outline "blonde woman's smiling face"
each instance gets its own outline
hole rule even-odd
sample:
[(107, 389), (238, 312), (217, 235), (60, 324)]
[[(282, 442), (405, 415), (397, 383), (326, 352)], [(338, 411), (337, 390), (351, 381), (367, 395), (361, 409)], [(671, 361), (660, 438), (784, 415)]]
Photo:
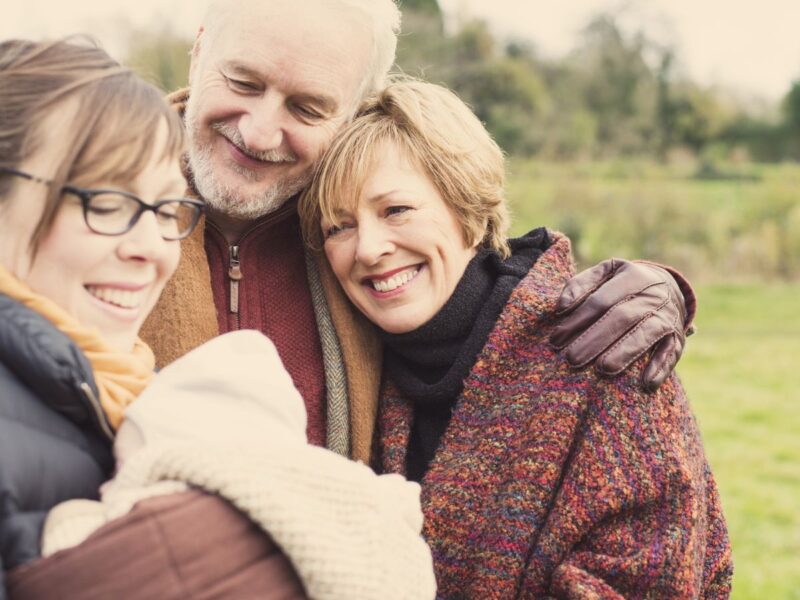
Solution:
[(353, 206), (338, 211), (337, 223), (321, 222), (325, 252), (336, 276), (350, 300), (370, 320), (383, 330), (392, 333), (404, 333), (416, 329), (431, 319), (444, 305), (451, 296), (476, 250), (465, 243), (462, 230), (453, 212), (424, 171), (410, 160), (393, 144), (387, 143), (377, 151), (374, 166)]

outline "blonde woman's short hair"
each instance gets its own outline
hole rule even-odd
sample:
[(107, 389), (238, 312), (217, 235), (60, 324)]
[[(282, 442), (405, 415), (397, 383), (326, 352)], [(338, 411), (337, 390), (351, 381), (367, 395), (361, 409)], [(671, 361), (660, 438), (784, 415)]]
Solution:
[(352, 209), (385, 144), (394, 144), (428, 176), (443, 199), (454, 212), (467, 245), (494, 249), (504, 257), (510, 254), (507, 238), (509, 214), (504, 192), (505, 164), (503, 153), (471, 110), (451, 91), (441, 86), (407, 78), (396, 78), (384, 89), (364, 103), (353, 122), (343, 129), (323, 156), (311, 184), (301, 199), (299, 209), (306, 240), (311, 247), (320, 248), (322, 241), (320, 223), (322, 219), (337, 225), (339, 209)]

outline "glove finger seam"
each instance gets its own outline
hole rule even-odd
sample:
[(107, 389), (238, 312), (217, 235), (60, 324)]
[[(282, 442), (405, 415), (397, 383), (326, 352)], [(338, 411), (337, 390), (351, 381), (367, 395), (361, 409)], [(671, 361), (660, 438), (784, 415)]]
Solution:
[[(569, 308), (557, 309), (553, 312), (558, 316), (574, 311), (585, 302), (587, 298), (596, 292), (604, 285), (617, 276), (618, 272), (625, 268), (628, 265), (639, 265), (634, 261), (628, 261), (624, 259), (609, 258), (612, 266), (608, 273), (594, 286), (590, 287), (587, 291), (572, 300)], [(651, 281), (639, 289), (628, 294), (628, 296), (637, 296), (651, 287), (662, 284), (669, 285), (668, 279), (661, 275), (661, 278), (654, 281)], [(662, 269), (657, 269), (668, 276), (670, 274)], [(622, 264), (618, 267), (613, 266), (618, 262)], [(653, 270), (648, 269), (649, 274), (653, 272)], [(617, 305), (611, 305), (608, 310)]]
[(598, 284), (589, 288), (588, 290), (570, 302), (569, 306), (562, 309), (556, 309), (555, 314), (559, 316), (566, 314), (575, 310), (583, 304), (587, 298), (597, 291), (606, 283), (613, 278), (616, 273), (616, 269), (613, 268), (613, 258), (612, 261), (612, 270), (600, 280)]
[(654, 343), (636, 354), (621, 367), (617, 370), (611, 371), (601, 370), (599, 365), (596, 367), (599, 372), (605, 375), (614, 376), (618, 375), (627, 370), (630, 366), (632, 364), (638, 360), (648, 352), (651, 348), (659, 343), (667, 337), (673, 335), (673, 331), (666, 331), (662, 336), (657, 339)]
[[(655, 373), (651, 379), (651, 382), (659, 381), (658, 387), (666, 379), (665, 375), (662, 379), (662, 374), (665, 370), (665, 367), (669, 364), (677, 364), (676, 356), (681, 355), (677, 352), (675, 344), (673, 344), (668, 354), (665, 358), (665, 360), (660, 363)], [(662, 340), (669, 336), (674, 340), (675, 336), (675, 332), (670, 332), (667, 337), (666, 335)], [(646, 382), (643, 381), (643, 384), (646, 388)], [(671, 372), (674, 368), (674, 366), (670, 370)], [(677, 343), (679, 343), (678, 339)]]
[[(594, 361), (602, 354), (606, 354), (611, 352), (628, 338), (643, 322), (656, 315), (667, 303), (669, 299), (667, 295), (656, 308), (643, 314), (639, 320), (635, 322), (612, 345), (601, 348), (585, 360), (575, 364), (576, 367), (581, 368), (586, 366)], [(568, 350), (570, 346), (577, 344), (601, 325), (606, 319), (610, 318), (610, 313), (619, 306), (634, 299), (637, 296), (629, 296), (618, 302), (608, 309), (602, 316), (568, 344), (564, 346)]]
[[(601, 369), (599, 363), (596, 367), (600, 372), (610, 375), (617, 375), (627, 369), (630, 365), (663, 340), (667, 336), (673, 334), (674, 329), (670, 328), (668, 321), (666, 324), (667, 328), (664, 333), (651, 344), (636, 354), (619, 369), (612, 371)], [(641, 327), (643, 323), (651, 318), (652, 317), (658, 317), (657, 312), (647, 314), (614, 343), (603, 352), (597, 354), (607, 355), (624, 343), (626, 339), (633, 335), (635, 331)]]

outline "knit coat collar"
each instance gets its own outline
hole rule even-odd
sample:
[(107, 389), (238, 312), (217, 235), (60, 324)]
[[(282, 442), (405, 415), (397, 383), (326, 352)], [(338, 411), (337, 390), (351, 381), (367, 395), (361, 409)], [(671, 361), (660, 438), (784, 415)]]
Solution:
[[(534, 332), (551, 319), (560, 292), (569, 277), (574, 274), (569, 242), (563, 235), (549, 231), (552, 245), (536, 262), (521, 284), (511, 294), (497, 322), (464, 382), (464, 389), (456, 400), (453, 418), (449, 424), (423, 483), (427, 482), (441, 466), (441, 457), (452, 437), (472, 438), (480, 426), (459, 416), (473, 412), (489, 419), (513, 409), (479, 393), (486, 387), (486, 379), (495, 369), (494, 365), (500, 355), (511, 352), (505, 339), (506, 331), (518, 331), (522, 321), (527, 332)], [(406, 474), (406, 460), (415, 404), (401, 392), (394, 381), (387, 377), (381, 395), (380, 438), (381, 470)], [(482, 454), (481, 461), (491, 462), (494, 458)], [(524, 345), (530, 340), (526, 339), (515, 342)]]
[(450, 420), (452, 409), (463, 388), (464, 381), (512, 292), (550, 243), (546, 230), (541, 228), (510, 242), (512, 255), (506, 259), (490, 249), (481, 250), (468, 265), (453, 294), (444, 306), (430, 321), (414, 331), (403, 334), (382, 334), (388, 349), (385, 353), (385, 371), (405, 396), (414, 403), (414, 417), (409, 439), (407, 459), (407, 478), (419, 482), (427, 470)]

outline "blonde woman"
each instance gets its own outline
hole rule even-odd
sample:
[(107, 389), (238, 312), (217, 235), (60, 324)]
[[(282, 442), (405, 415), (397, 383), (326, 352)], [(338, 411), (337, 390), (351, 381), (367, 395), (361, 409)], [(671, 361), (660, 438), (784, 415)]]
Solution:
[[(548, 343), (557, 321), (561, 288), (574, 272), (568, 239), (543, 227), (509, 240), (502, 153), (476, 118), (456, 96), (437, 85), (399, 80), (372, 99), (326, 153), (301, 209), (310, 243), (321, 243), (332, 270), (350, 301), (374, 324), (384, 343), (384, 369), (378, 421), (376, 468), (383, 472), (401, 473), (421, 483), (425, 536), (433, 552), (439, 598), (724, 598), (729, 594), (731, 577), (730, 547), (717, 493), (683, 389), (673, 375), (653, 395), (644, 394), (640, 382), (646, 359), (642, 357), (618, 378), (603, 378), (590, 368), (576, 370)], [(660, 324), (667, 332), (683, 327), (678, 319)], [(653, 289), (671, 284), (666, 275)]]

